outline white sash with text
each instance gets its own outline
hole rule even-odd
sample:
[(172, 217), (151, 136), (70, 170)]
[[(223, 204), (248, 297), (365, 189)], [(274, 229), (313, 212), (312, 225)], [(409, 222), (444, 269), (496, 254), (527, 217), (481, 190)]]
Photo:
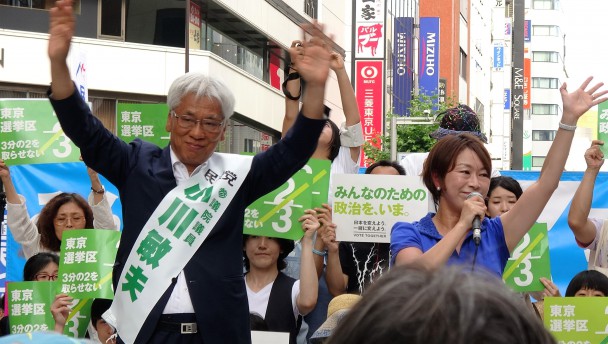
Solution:
[(209, 158), (207, 168), (179, 185), (165, 196), (141, 231), (123, 268), (111, 308), (102, 316), (106, 321), (117, 329), (118, 334), (125, 343), (133, 343), (150, 312), (170, 285), (172, 278), (176, 278), (204, 241), (226, 209), (241, 186), (250, 169), (253, 157), (231, 154), (215, 153)]

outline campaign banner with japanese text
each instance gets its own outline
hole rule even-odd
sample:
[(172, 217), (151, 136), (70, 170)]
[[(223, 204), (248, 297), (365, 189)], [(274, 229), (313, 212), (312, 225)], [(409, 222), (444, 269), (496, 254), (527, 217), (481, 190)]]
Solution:
[(505, 283), (515, 291), (519, 292), (542, 291), (545, 287), (540, 281), (540, 276), (551, 280), (551, 270), (549, 254), (549, 245), (547, 227), (547, 223), (536, 223), (525, 235), (515, 248), (504, 269), (503, 276)]
[(246, 208), (244, 220), (244, 234), (260, 236), (276, 237), (297, 240), (303, 236), (303, 231), (297, 219), (303, 215), (305, 210), (321, 206), (328, 201), (330, 166), (330, 160), (310, 159), (305, 166), (280, 187), (258, 199)]
[(4, 160), (8, 165), (15, 165), (60, 162), (74, 162), (79, 160), (80, 152), (70, 139), (64, 134), (48, 99), (0, 99), (0, 133), (3, 137), (0, 141), (0, 159)]
[(112, 272), (121, 233), (113, 230), (95, 229), (68, 230), (62, 234), (61, 251), (58, 279), (58, 293), (64, 293), (78, 299), (96, 298), (113, 299), (114, 293), (112, 286)]
[(26, 282), (13, 282), (7, 283), (7, 289), (8, 305), (10, 317), (10, 334), (34, 332), (35, 331), (53, 331), (55, 324), (54, 319), (50, 310), (51, 305), (55, 297), (56, 282), (52, 281), (30, 281)]
[(599, 344), (608, 342), (608, 301), (608, 297), (548, 297), (544, 299), (544, 325), (551, 333), (559, 343), (580, 343)]
[(163, 103), (155, 104), (134, 104), (117, 102), (116, 119), (117, 136), (128, 143), (137, 138), (153, 143), (160, 147), (166, 147), (169, 143), (169, 134), (165, 128), (168, 119), (169, 109), (167, 105)]
[(428, 213), (429, 197), (428, 191), (418, 176), (387, 175), (354, 174), (335, 174), (333, 178), (333, 222), (337, 225), (336, 236), (337, 241), (389, 243), (391, 230), (395, 222), (409, 222), (418, 221)]

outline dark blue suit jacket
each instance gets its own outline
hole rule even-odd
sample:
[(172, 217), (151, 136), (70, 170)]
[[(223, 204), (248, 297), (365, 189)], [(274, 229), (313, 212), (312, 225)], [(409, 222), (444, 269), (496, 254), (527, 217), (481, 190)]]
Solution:
[[(242, 252), (242, 237), (244, 210), (251, 202), (279, 186), (302, 167), (313, 153), (325, 121), (309, 119), (300, 114), (291, 130), (283, 139), (263, 153), (256, 155), (246, 179), (215, 227), (186, 266), (184, 271), (198, 324), (198, 333), (205, 344), (220, 343), (250, 343), (249, 312), (243, 273)], [(123, 231), (113, 276), (115, 290), (124, 265), (142, 228), (165, 195), (177, 185), (171, 165), (169, 146), (162, 149), (150, 143), (139, 140), (127, 144), (108, 131), (98, 119), (94, 117), (86, 104), (75, 92), (70, 98), (58, 101), (50, 99), (65, 134), (80, 148), (85, 163), (108, 179), (119, 190), (123, 214)], [(149, 340), (176, 282), (176, 277), (146, 320), (137, 338), (137, 343), (144, 343)]]

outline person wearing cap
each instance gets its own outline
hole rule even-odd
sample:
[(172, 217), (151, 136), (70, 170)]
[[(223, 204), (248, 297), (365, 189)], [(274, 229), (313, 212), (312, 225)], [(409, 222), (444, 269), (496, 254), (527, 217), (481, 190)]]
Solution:
[(309, 341), (310, 344), (322, 344), (330, 337), (334, 330), (353, 307), (361, 298), (361, 296), (357, 294), (343, 294), (335, 297), (329, 302), (326, 321), (314, 332)]
[[(437, 117), (441, 117), (440, 125), (438, 129), (429, 134), (430, 137), (438, 140), (448, 135), (454, 135), (462, 133), (468, 133), (474, 135), (485, 144), (487, 144), (487, 137), (481, 131), (478, 117), (474, 111), (468, 106), (463, 104), (457, 106), (446, 110)], [(405, 156), (401, 161), (401, 165), (404, 167), (406, 175), (411, 176), (417, 176), (421, 175), (423, 169), (423, 165), (429, 153), (424, 151), (423, 153), (411, 153)], [(492, 168), (491, 177), (495, 177), (500, 176), (500, 172)]]
[(262, 316), (270, 332), (290, 332), (290, 343), (295, 344), (303, 316), (313, 310), (316, 304), (318, 295), (318, 279), (312, 251), (314, 235), (319, 226), (314, 210), (310, 209), (299, 219), (305, 236), (301, 239), (302, 249), (300, 260), (300, 279), (296, 280), (281, 272), (286, 266), (285, 259), (294, 248), (293, 240), (260, 236), (244, 235), (243, 246), (244, 267), (246, 271), (245, 280), (250, 313), (256, 313)]

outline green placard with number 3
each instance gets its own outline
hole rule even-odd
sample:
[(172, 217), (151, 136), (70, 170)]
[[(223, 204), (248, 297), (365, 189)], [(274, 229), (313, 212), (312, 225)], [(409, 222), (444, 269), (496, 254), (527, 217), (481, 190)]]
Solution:
[(539, 281), (540, 277), (551, 278), (547, 224), (545, 223), (536, 223), (521, 240), (513, 252), (506, 265), (503, 275), (506, 284), (510, 286), (514, 291), (521, 292), (540, 291), (544, 289), (544, 285)]
[(310, 159), (306, 165), (281, 186), (252, 203), (245, 211), (244, 224), (244, 234), (283, 238), (297, 240), (303, 236), (303, 232), (297, 219), (303, 215), (305, 210), (321, 206), (321, 202), (326, 204), (329, 185), (330, 162), (325, 160)]
[(2, 136), (0, 143), (0, 159), (4, 160), (8, 165), (15, 165), (45, 163), (77, 162), (81, 152), (63, 132), (49, 101), (45, 99), (6, 99), (0, 101), (0, 132)]

